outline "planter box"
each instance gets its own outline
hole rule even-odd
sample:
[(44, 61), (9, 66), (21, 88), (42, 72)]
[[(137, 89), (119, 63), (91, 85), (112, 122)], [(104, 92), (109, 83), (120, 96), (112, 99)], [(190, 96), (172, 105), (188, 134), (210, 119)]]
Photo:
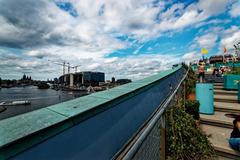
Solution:
[(224, 75), (224, 89), (234, 90), (238, 90), (238, 84), (235, 82), (238, 80), (240, 80), (240, 75), (236, 75), (230, 74), (228, 75)]
[(197, 83), (196, 86), (196, 100), (198, 100), (200, 104), (199, 111), (199, 113), (206, 114), (214, 114), (214, 105), (213, 101), (214, 103), (213, 88), (213, 84), (209, 83)]

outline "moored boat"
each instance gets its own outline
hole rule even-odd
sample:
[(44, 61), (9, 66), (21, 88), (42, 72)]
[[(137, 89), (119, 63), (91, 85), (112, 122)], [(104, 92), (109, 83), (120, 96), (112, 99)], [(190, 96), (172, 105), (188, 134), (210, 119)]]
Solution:
[(31, 104), (31, 102), (27, 100), (23, 100), (25, 101), (18, 101), (6, 102), (2, 102), (1, 101), (0, 106), (9, 106), (22, 105), (27, 105)]
[(39, 89), (46, 89), (50, 88), (50, 85), (46, 83), (41, 83), (37, 85)]

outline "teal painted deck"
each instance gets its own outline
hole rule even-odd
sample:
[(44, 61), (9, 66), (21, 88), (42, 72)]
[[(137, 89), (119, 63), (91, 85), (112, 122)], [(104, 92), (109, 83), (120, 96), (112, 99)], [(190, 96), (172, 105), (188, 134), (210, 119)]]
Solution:
[(0, 121), (0, 159), (4, 159), (9, 157), (24, 150), (61, 132), (64, 130), (69, 128), (85, 119), (95, 115), (114, 106), (114, 105), (119, 103), (147, 89), (165, 77), (179, 70), (183, 66), (179, 65), (179, 66), (144, 79), (107, 90), (89, 95), (65, 102), (54, 105), (41, 109), (10, 118)]

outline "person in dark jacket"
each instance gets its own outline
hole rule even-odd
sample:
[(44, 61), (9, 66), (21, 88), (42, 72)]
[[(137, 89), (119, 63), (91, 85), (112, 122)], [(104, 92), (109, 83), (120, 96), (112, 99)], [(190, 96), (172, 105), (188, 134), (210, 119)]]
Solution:
[(237, 116), (233, 122), (233, 132), (232, 130), (231, 135), (229, 141), (230, 146), (234, 149), (240, 151), (240, 116)]

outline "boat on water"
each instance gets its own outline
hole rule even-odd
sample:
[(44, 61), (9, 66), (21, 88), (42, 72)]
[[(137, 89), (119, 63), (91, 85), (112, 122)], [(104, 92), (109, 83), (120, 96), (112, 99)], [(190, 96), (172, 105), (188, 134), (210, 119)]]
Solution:
[(0, 106), (9, 106), (22, 105), (27, 105), (31, 104), (31, 102), (27, 100), (23, 100), (25, 101), (19, 101), (5, 102), (0, 102)]
[(2, 106), (0, 106), (0, 113), (5, 111), (6, 109), (6, 107)]
[(50, 85), (46, 83), (41, 83), (37, 85), (38, 87), (38, 89), (49, 89), (50, 87)]

